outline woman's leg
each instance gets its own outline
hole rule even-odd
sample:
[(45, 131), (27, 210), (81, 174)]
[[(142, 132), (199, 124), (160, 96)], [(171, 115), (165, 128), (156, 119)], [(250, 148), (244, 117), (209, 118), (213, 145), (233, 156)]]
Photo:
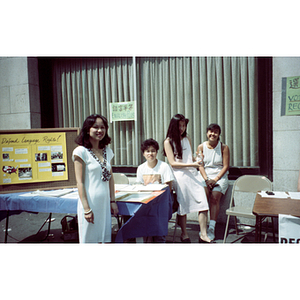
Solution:
[(212, 191), (209, 199), (210, 213), (210, 220), (212, 220), (216, 221), (219, 213), (220, 205), (220, 200), (223, 194), (220, 192), (216, 191)]
[(200, 211), (198, 216), (200, 228), (200, 238), (204, 241), (210, 242), (211, 240), (208, 238), (207, 233), (207, 217), (208, 211)]
[(217, 219), (219, 213), (220, 205), (220, 200), (222, 196), (222, 193), (217, 191), (212, 191), (209, 201), (210, 211), (210, 221), (208, 231), (208, 235), (211, 240), (214, 240), (215, 238), (215, 227)]
[(178, 219), (178, 224), (181, 228), (182, 234), (181, 233), (181, 238), (184, 239), (188, 238), (188, 236), (186, 228), (186, 224), (187, 216), (185, 215), (177, 215)]

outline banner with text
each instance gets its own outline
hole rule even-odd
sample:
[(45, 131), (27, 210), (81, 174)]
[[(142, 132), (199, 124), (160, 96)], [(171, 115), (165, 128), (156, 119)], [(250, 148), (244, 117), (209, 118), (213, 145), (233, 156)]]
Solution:
[(300, 244), (300, 218), (289, 215), (287, 215), (279, 214), (279, 243), (284, 244)]
[(129, 102), (120, 102), (110, 103), (110, 122), (117, 121), (127, 121), (132, 120), (136, 121), (136, 101), (131, 101)]
[(281, 116), (285, 116), (300, 115), (300, 81), (299, 83), (300, 76), (296, 76), (294, 77), (286, 77), (282, 78), (282, 91), (281, 112)]

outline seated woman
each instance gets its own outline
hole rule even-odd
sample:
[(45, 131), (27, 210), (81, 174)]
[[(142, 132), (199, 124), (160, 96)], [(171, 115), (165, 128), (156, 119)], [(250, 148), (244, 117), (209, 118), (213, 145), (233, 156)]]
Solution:
[[(152, 184), (168, 184), (171, 192), (172, 190), (172, 181), (174, 180), (174, 176), (168, 164), (158, 159), (157, 160), (157, 156), (159, 148), (159, 144), (155, 140), (151, 138), (144, 141), (141, 145), (141, 150), (146, 160), (143, 164), (139, 165), (137, 171), (137, 177), (136, 181), (145, 185)], [(160, 236), (156, 236), (147, 238), (148, 241), (159, 242), (165, 242), (166, 240), (164, 236), (158, 237)]]
[(221, 196), (226, 193), (228, 186), (228, 173), (230, 157), (229, 147), (221, 142), (220, 141), (221, 127), (217, 124), (210, 124), (207, 128), (207, 136), (208, 140), (198, 146), (197, 151), (198, 153), (203, 152), (203, 162), (200, 166), (199, 169), (205, 183), (205, 188), (210, 210), (210, 221), (207, 233), (209, 239), (214, 240), (215, 238), (215, 226), (219, 212)]

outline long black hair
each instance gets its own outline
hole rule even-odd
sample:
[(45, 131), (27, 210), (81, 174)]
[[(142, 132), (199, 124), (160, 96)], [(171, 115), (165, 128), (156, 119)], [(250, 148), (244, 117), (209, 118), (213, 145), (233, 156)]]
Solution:
[[(187, 126), (189, 119), (185, 118), (183, 114), (177, 114), (172, 117), (172, 118), (169, 125), (166, 137), (166, 139), (168, 138), (170, 139), (170, 143), (175, 157), (177, 157), (180, 159), (182, 158), (182, 154), (181, 137), (186, 137), (187, 134), (186, 131), (181, 135), (180, 136), (179, 126), (179, 122), (184, 120)], [(174, 146), (175, 144), (176, 154), (174, 151)], [(166, 156), (165, 150), (163, 151), (164, 155)]]
[(75, 140), (77, 144), (89, 149), (92, 148), (92, 144), (90, 142), (90, 137), (89, 133), (90, 129), (95, 123), (97, 118), (99, 118), (103, 121), (106, 131), (105, 135), (101, 141), (99, 141), (99, 148), (102, 149), (109, 144), (110, 144), (111, 140), (111, 139), (108, 135), (108, 123), (107, 119), (103, 116), (98, 114), (94, 114), (89, 116), (85, 119), (85, 120), (81, 129), (80, 133)]

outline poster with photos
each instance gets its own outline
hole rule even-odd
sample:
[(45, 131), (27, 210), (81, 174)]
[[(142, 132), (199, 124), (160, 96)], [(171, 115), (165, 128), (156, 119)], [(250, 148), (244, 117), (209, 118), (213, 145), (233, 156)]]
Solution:
[(52, 133), (45, 133), (3, 134), (0, 135), (1, 148), (0, 149), (1, 185), (31, 182), (38, 182), (53, 181), (68, 180), (66, 141), (66, 137), (64, 132)]

